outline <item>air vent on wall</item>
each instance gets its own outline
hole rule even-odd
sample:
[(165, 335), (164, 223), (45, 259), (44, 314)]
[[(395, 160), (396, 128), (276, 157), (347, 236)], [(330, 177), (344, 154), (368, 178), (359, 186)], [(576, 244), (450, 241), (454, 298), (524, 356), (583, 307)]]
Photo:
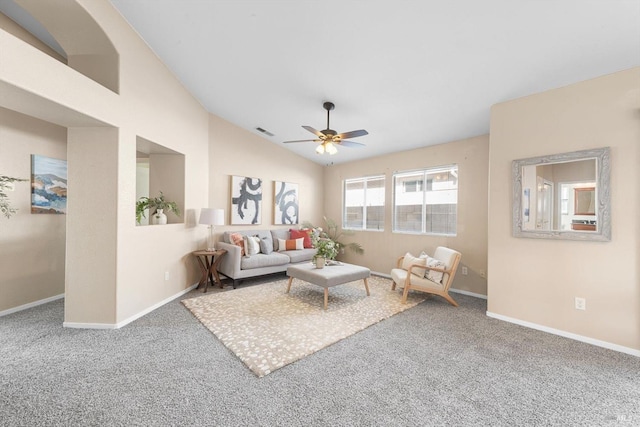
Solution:
[(260, 127), (256, 127), (256, 130), (267, 135), (271, 137), (275, 135), (274, 134)]

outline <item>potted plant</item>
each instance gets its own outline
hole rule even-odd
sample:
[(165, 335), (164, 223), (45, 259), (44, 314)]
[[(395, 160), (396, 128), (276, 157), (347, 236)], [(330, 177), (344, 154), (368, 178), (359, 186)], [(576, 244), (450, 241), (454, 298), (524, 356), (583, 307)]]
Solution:
[(0, 212), (9, 219), (12, 214), (16, 213), (17, 209), (11, 207), (9, 198), (7, 194), (7, 190), (11, 187), (11, 184), (15, 182), (26, 181), (25, 179), (15, 178), (7, 176), (2, 175), (0, 178)]
[(153, 212), (154, 224), (166, 224), (167, 219), (166, 216), (165, 211), (169, 212), (173, 212), (177, 215), (181, 215), (176, 202), (167, 201), (161, 190), (160, 192), (160, 196), (152, 198), (146, 197), (141, 197), (136, 203), (136, 220), (138, 224), (141, 222), (142, 218), (146, 218), (145, 211), (148, 209)]
[(339, 250), (339, 245), (331, 239), (327, 238), (318, 238), (314, 240), (314, 246), (316, 249), (316, 253), (314, 256), (314, 260), (317, 268), (323, 268), (327, 260), (334, 260), (338, 254)]

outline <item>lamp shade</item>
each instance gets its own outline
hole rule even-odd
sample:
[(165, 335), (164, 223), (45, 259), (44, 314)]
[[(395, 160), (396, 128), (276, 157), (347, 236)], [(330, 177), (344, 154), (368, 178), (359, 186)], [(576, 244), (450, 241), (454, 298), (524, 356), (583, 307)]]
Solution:
[(224, 209), (202, 208), (200, 213), (199, 224), (214, 225), (224, 225)]

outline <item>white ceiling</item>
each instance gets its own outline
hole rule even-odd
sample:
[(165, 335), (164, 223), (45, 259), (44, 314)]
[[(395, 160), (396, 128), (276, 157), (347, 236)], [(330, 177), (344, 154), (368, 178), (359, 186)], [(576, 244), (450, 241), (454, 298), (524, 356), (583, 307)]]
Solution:
[[(265, 142), (283, 146), (320, 164), (338, 163), (485, 134), (489, 131), (490, 108), (493, 104), (640, 65), (640, 0), (452, 0), (448, 1), (410, 0), (234, 0), (110, 0), (117, 9), (208, 111), (265, 138)], [(353, 140), (366, 144), (365, 148), (340, 147), (336, 156), (314, 154), (315, 143), (281, 144), (286, 140), (314, 138), (300, 126), (305, 125), (321, 130), (326, 127), (326, 111), (321, 107), (325, 100), (337, 104), (331, 115), (331, 128), (341, 132), (365, 128), (370, 134)], [(274, 137), (261, 135), (256, 126), (272, 132)]]

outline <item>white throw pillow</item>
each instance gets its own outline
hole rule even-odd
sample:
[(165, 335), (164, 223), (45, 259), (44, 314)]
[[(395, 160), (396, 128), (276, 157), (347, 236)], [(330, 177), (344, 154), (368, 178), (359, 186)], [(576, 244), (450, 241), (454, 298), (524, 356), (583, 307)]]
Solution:
[(254, 255), (260, 253), (260, 242), (259, 238), (251, 236), (243, 236), (245, 253), (248, 256)]
[[(441, 283), (445, 273), (428, 269), (427, 270), (425, 277), (430, 280), (437, 283)], [(426, 265), (429, 267), (433, 267), (437, 268), (446, 269), (445, 263), (432, 257), (428, 257)]]
[[(418, 258), (414, 257), (411, 253), (407, 252), (404, 257), (402, 264), (402, 269), (407, 270), (407, 272), (412, 264), (416, 264), (426, 266), (426, 258)], [(414, 267), (411, 272), (419, 277), (424, 277), (426, 269)]]

